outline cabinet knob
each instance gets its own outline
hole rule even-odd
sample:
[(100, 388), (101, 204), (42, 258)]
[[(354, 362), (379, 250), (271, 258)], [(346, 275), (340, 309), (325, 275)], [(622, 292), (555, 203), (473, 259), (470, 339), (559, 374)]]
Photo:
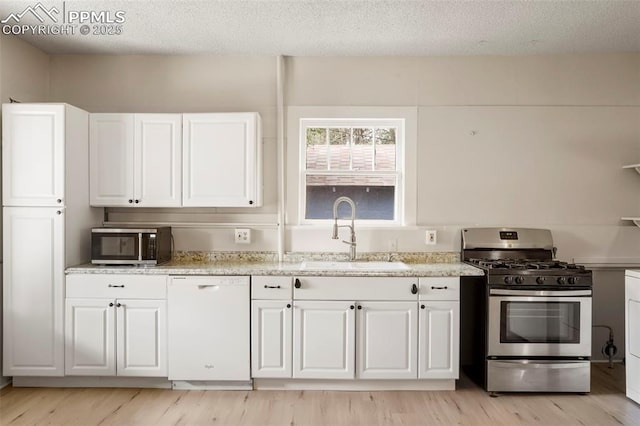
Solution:
[(60, 210), (56, 211), (57, 216), (58, 215), (61, 215), (63, 213), (61, 212), (63, 211)]
[(110, 304), (109, 302), (109, 307), (113, 307), (114, 305), (114, 304), (112, 301)]
[(138, 200), (137, 198), (135, 201), (135, 204), (139, 204), (140, 202), (139, 198)]
[(286, 306), (287, 308), (291, 308), (291, 304), (287, 304)]
[(250, 200), (249, 203), (251, 205), (255, 204), (254, 203), (254, 201)]
[(418, 292), (418, 288), (416, 284), (412, 284), (411, 289), (411, 293), (413, 294), (417, 294)]
[(358, 305), (357, 308), (358, 310), (362, 310), (362, 306), (360, 305)]
[(296, 277), (294, 285), (297, 289), (301, 288), (301, 283), (299, 279), (297, 278)]
[(423, 305), (425, 304), (421, 305), (421, 309), (425, 309), (425, 305)]
[(355, 306), (354, 305), (350, 305), (350, 309), (353, 310), (355, 309)]
[(117, 307), (121, 307), (123, 305), (121, 303), (117, 303), (116, 305)]
[(128, 202), (130, 204), (134, 203), (133, 202), (133, 199), (129, 199)]
[(58, 199), (56, 200), (58, 204), (61, 204), (62, 203), (62, 199)]

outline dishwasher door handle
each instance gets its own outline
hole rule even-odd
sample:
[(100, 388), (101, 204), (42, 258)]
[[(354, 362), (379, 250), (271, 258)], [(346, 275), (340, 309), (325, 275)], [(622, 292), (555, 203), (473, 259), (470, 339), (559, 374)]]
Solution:
[(215, 290), (219, 289), (219, 285), (211, 284), (209, 285), (199, 285), (196, 287), (200, 290)]

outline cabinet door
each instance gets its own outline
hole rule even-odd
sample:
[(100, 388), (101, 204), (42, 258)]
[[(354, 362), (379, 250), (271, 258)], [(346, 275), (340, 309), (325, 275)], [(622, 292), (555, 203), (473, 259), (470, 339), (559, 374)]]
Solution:
[(3, 239), (4, 267), (3, 284), (3, 317), (4, 323), (3, 360), (5, 376), (64, 376), (64, 330), (63, 326), (64, 290), (64, 210), (47, 207), (11, 207), (3, 209), (4, 234)]
[(416, 302), (363, 302), (357, 304), (356, 318), (357, 328), (357, 365), (358, 377), (362, 379), (417, 379), (418, 325), (418, 311)]
[(176, 207), (181, 206), (182, 175), (182, 114), (135, 114), (134, 163), (134, 204), (143, 207)]
[(113, 299), (66, 299), (65, 320), (65, 375), (85, 375), (112, 376), (116, 374), (115, 350), (115, 308)]
[(134, 114), (90, 114), (90, 204), (94, 206), (132, 206), (134, 198), (133, 192), (134, 188), (133, 178), (134, 166)]
[(419, 369), (418, 378), (423, 379), (457, 379), (459, 375), (459, 302), (449, 301), (428, 302), (424, 301), (420, 304), (419, 325)]
[(2, 144), (3, 176), (3, 206), (55, 206), (64, 204), (64, 146), (65, 142), (64, 123), (64, 105), (22, 104), (4, 104), (3, 109)]
[(254, 113), (237, 113), (233, 114), (183, 114), (183, 205), (205, 207), (254, 207), (261, 204), (261, 174), (259, 116)]
[(346, 301), (296, 301), (294, 307), (293, 378), (354, 379), (355, 349), (355, 303)]
[(292, 309), (291, 300), (253, 300), (252, 305), (252, 377), (269, 378), (290, 378), (292, 374)]
[(632, 277), (627, 275), (625, 286), (626, 310), (626, 396), (640, 404), (640, 278)]
[(167, 377), (167, 344), (166, 337), (167, 331), (166, 300), (154, 300), (118, 299), (116, 305), (116, 311), (117, 337), (116, 341), (117, 353), (117, 376)]

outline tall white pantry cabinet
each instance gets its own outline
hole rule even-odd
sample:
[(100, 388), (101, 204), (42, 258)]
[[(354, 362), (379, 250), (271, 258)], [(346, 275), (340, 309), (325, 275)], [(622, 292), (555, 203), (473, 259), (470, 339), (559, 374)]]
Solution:
[(101, 222), (101, 210), (89, 208), (88, 127), (89, 114), (68, 104), (2, 104), (3, 243), (4, 264), (3, 277), (3, 375), (8, 376), (64, 376), (64, 295), (65, 267), (88, 261), (90, 228)]

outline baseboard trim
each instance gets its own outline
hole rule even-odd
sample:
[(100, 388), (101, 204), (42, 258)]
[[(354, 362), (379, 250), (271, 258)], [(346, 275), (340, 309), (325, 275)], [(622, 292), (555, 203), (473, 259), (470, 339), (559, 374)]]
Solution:
[(171, 389), (171, 382), (166, 378), (145, 378), (123, 377), (32, 377), (13, 377), (13, 387), (94, 387), (113, 388), (117, 387), (128, 388), (152, 388)]
[(438, 391), (445, 390), (455, 391), (455, 379), (427, 380), (333, 380), (311, 379), (254, 379), (254, 389), (259, 390), (308, 390), (353, 391), (382, 391), (405, 390), (415, 390), (417, 391), (428, 390)]

